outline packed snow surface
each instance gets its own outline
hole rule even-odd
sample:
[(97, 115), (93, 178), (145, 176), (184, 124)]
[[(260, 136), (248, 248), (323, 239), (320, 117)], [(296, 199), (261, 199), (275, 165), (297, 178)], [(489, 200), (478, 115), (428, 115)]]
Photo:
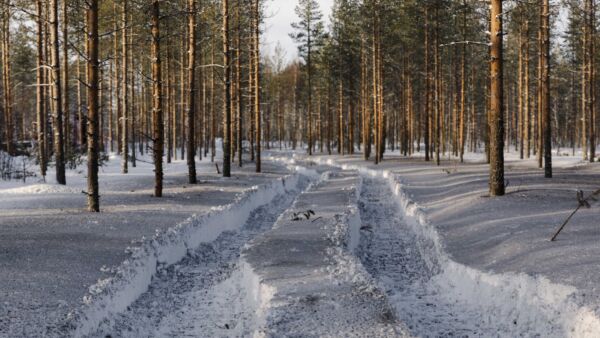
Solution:
[(307, 156), (285, 152), (276, 152), (264, 157), (266, 174), (255, 175), (250, 168), (236, 171), (232, 179), (218, 178), (211, 163), (199, 163), (201, 185), (187, 186), (184, 161), (167, 165), (166, 198), (159, 200), (152, 198), (152, 165), (142, 162), (127, 175), (119, 174), (118, 157), (113, 157), (101, 175), (103, 213), (97, 215), (84, 212), (84, 173), (71, 170), (66, 187), (42, 181), (0, 183), (0, 337), (74, 336), (113, 337), (239, 337), (258, 336), (347, 337), (447, 336), (514, 337), (600, 337), (600, 276), (598, 212), (594, 207), (579, 212), (555, 244), (548, 241), (553, 231), (576, 206), (575, 191), (582, 189), (586, 194), (598, 188), (599, 165), (583, 163), (575, 156), (557, 156), (554, 180), (544, 180), (533, 160), (518, 161), (514, 152), (507, 156), (508, 194), (502, 198), (487, 197), (487, 165), (481, 162), (481, 154), (468, 154), (465, 164), (445, 159), (440, 167), (425, 163), (417, 156), (411, 159), (389, 154), (377, 167), (356, 156)]

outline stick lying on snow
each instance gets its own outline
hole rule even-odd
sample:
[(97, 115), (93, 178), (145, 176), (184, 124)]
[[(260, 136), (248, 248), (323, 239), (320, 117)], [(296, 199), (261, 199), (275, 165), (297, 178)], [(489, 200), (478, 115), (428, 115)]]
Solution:
[(577, 207), (568, 217), (555, 233), (551, 239), (551, 241), (555, 241), (558, 236), (571, 219), (582, 207), (588, 208), (592, 207), (589, 202), (590, 200), (597, 201), (596, 196), (600, 195), (600, 189), (598, 189), (588, 196), (589, 197), (584, 198), (584, 193), (580, 190), (577, 191), (577, 197), (579, 205)]

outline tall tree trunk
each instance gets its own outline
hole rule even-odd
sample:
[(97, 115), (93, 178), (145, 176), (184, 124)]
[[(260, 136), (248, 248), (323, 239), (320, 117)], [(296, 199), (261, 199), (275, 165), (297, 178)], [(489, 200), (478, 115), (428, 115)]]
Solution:
[(127, 19), (128, 11), (128, 0), (123, 0), (122, 9), (122, 26), (121, 30), (122, 34), (121, 41), (121, 45), (122, 49), (121, 54), (121, 65), (122, 69), (121, 80), (121, 98), (122, 102), (121, 105), (122, 109), (121, 124), (121, 154), (122, 158), (121, 165), (121, 170), (123, 174), (128, 174), (129, 148), (129, 132), (128, 124), (129, 118), (128, 95), (128, 50), (127, 41), (128, 17)]
[(68, 31), (68, 6), (67, 8), (68, 1), (64, 0), (62, 2), (62, 15), (63, 19), (62, 26), (63, 44), (62, 49), (63, 53), (62, 68), (63, 87), (62, 94), (63, 98), (62, 103), (62, 110), (64, 114), (64, 119), (65, 129), (64, 138), (66, 143), (65, 150), (68, 157), (72, 152), (72, 148), (71, 135), (72, 131), (71, 120), (71, 115), (69, 105), (69, 67), (68, 40), (69, 36)]
[(188, 87), (187, 126), (187, 132), (188, 136), (187, 141), (187, 153), (188, 179), (190, 184), (196, 184), (197, 182), (195, 160), (195, 134), (196, 96), (196, 81), (195, 72), (197, 60), (196, 45), (196, 5), (195, 0), (188, 0), (188, 33), (189, 37), (188, 68)]
[[(131, 152), (130, 160), (131, 160), (132, 167), (136, 168), (136, 149), (135, 145), (136, 139), (136, 119), (135, 100), (134, 92), (135, 88), (134, 77), (134, 71), (133, 54), (129, 50), (129, 46), (133, 46), (133, 28), (129, 26), (128, 41), (128, 57), (127, 59), (129, 63), (128, 69), (129, 73), (127, 74), (130, 78), (130, 82), (128, 87), (129, 93), (129, 109), (128, 115), (130, 118), (130, 122), (129, 124), (131, 132), (129, 136), (129, 140)], [(129, 22), (133, 22), (133, 15), (129, 14)], [(102, 94), (100, 97), (102, 101)], [(103, 106), (101, 103), (101, 107)]]
[[(254, 83), (255, 97), (254, 99), (256, 131), (256, 154), (255, 158), (256, 164), (256, 172), (259, 173), (262, 171), (261, 166), (261, 119), (260, 91), (261, 87), (260, 82), (260, 12), (260, 0), (254, 0), (254, 51)], [(309, 89), (310, 87), (310, 75), (309, 77)], [(310, 103), (309, 105), (309, 112), (310, 110)]]
[(56, 170), (56, 179), (59, 184), (66, 184), (65, 167), (63, 128), (62, 94), (61, 77), (59, 54), (58, 0), (51, 0), (50, 6), (51, 10), (50, 16), (51, 54), (52, 84), (52, 107), (54, 139), (55, 162)]
[(36, 76), (37, 80), (36, 95), (36, 120), (38, 151), (38, 160), (40, 164), (40, 173), (45, 179), (47, 168), (47, 160), (45, 147), (46, 143), (45, 139), (46, 137), (45, 132), (46, 116), (44, 106), (45, 96), (44, 83), (45, 85), (44, 70), (43, 31), (43, 11), (42, 0), (37, 0), (37, 61)]
[(10, 21), (11, 13), (10, 9), (11, 5), (10, 0), (3, 0), (2, 17), (2, 63), (3, 87), (4, 91), (3, 95), (4, 103), (5, 127), (5, 135), (7, 151), (10, 155), (16, 155), (15, 140), (14, 130), (15, 131), (12, 101), (11, 61), (10, 54)]
[[(119, 54), (119, 35), (118, 22), (119, 20), (116, 2), (113, 5), (113, 13), (114, 17), (113, 28), (114, 32), (113, 39), (114, 69), (115, 67), (114, 81), (113, 85), (115, 89), (116, 113), (116, 129), (115, 127), (117, 143), (117, 154), (121, 154), (122, 144), (122, 128), (121, 130), (123, 116), (122, 112), (121, 89), (121, 80), (120, 78), (121, 74)], [(78, 97), (80, 97), (79, 92), (78, 90)], [(80, 103), (78, 107), (82, 107)], [(78, 68), (78, 74), (79, 72), (79, 66)]]
[(152, 66), (153, 100), (153, 153), (155, 177), (155, 189), (154, 193), (155, 197), (162, 197), (163, 183), (163, 171), (164, 133), (164, 128), (162, 104), (162, 74), (160, 48), (160, 32), (159, 23), (160, 17), (159, 0), (154, 0), (152, 4), (151, 13), (151, 22), (152, 44), (151, 52)]
[(491, 43), (490, 52), (490, 76), (491, 80), (490, 91), (490, 182), (490, 196), (501, 196), (505, 194), (504, 173), (504, 112), (503, 101), (504, 97), (503, 92), (503, 53), (502, 0), (491, 0), (491, 32), (490, 39)]
[(543, 132), (544, 144), (543, 148), (544, 150), (545, 178), (552, 178), (552, 127), (550, 111), (550, 27), (550, 22), (549, 18), (550, 14), (549, 4), (549, 0), (542, 0), (542, 12), (541, 21), (543, 39), (542, 40), (542, 108), (544, 125)]
[(425, 161), (430, 162), (430, 153), (431, 137), (430, 133), (431, 123), (431, 112), (430, 114), (431, 107), (430, 102), (431, 104), (430, 67), (430, 57), (429, 34), (429, 16), (428, 5), (425, 5), (425, 63), (425, 108), (424, 125), (423, 129), (424, 133), (424, 141)]
[[(461, 163), (464, 162), (465, 142), (465, 131), (466, 109), (466, 47), (464, 43), (461, 48), (460, 91), (460, 117), (459, 136), (460, 158)], [(466, 6), (466, 0), (463, 0), (463, 6), (465, 6), (465, 9), (463, 9), (463, 25), (462, 30), (463, 40), (466, 40), (466, 27), (467, 23)]]
[(99, 149), (98, 140), (98, 109), (99, 63), (98, 13), (98, 0), (89, 0), (86, 12), (87, 30), (87, 71), (88, 76), (87, 83), (88, 120), (87, 131), (89, 138), (87, 145), (88, 153), (88, 175), (87, 179), (88, 189), (87, 193), (88, 197), (88, 210), (94, 212), (99, 212), (100, 208), (98, 181), (98, 153)]
[(231, 177), (231, 138), (231, 99), (230, 58), (229, 35), (229, 0), (223, 0), (222, 7), (223, 22), (222, 23), (223, 55), (223, 80), (224, 84), (223, 95), (223, 113), (224, 117), (223, 126), (223, 177)]
[(529, 71), (530, 73), (529, 64), (530, 59), (529, 42), (529, 22), (530, 21), (526, 20), (524, 29), (525, 33), (525, 42), (524, 49), (525, 47), (524, 66), (524, 71), (523, 96), (524, 94), (523, 103), (524, 127), (523, 136), (525, 144), (524, 145), (526, 158), (530, 158), (531, 152), (531, 129), (530, 120), (531, 120), (529, 92), (530, 88), (529, 83)]
[(588, 5), (589, 14), (587, 14), (589, 22), (588, 25), (588, 53), (589, 57), (588, 62), (588, 83), (589, 89), (588, 106), (589, 126), (587, 134), (588, 134), (589, 152), (588, 160), (591, 162), (595, 162), (596, 142), (596, 131), (595, 133), (596, 125), (596, 84), (595, 61), (596, 21), (595, 0), (587, 0), (589, 4)]
[(236, 138), (237, 142), (238, 166), (241, 168), (243, 164), (243, 95), (241, 77), (242, 74), (241, 61), (242, 36), (240, 7), (242, 6), (242, 0), (237, 0), (236, 13), (237, 26), (236, 49), (236, 80), (237, 98), (236, 102), (237, 126), (237, 133)]
[(435, 158), (437, 166), (441, 165), (440, 153), (441, 149), (441, 126), (442, 122), (441, 120), (442, 116), (441, 79), (440, 51), (439, 44), (439, 23), (440, 19), (438, 6), (435, 9), (435, 18), (434, 41), (434, 93), (435, 127)]

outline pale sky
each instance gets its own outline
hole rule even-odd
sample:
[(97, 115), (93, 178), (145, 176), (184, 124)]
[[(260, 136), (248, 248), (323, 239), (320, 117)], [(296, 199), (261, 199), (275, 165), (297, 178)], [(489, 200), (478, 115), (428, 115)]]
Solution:
[[(294, 11), (299, 0), (266, 0), (265, 21), (263, 47), (265, 53), (271, 54), (278, 42), (280, 42), (286, 52), (287, 61), (294, 60), (297, 56), (297, 47), (289, 35), (293, 30), (291, 26), (291, 22), (298, 22), (299, 20)], [(326, 28), (329, 24), (329, 18), (334, 0), (317, 0), (323, 15)]]

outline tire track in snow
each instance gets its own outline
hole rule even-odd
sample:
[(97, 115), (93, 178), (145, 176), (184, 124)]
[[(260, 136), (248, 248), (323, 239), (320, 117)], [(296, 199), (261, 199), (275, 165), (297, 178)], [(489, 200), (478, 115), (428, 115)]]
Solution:
[(272, 228), (279, 216), (292, 204), (296, 197), (308, 185), (308, 179), (303, 178), (302, 188), (274, 198), (272, 203), (254, 210), (240, 231), (224, 233), (212, 243), (201, 245), (180, 262), (160, 271), (153, 280), (148, 290), (125, 312), (104, 321), (93, 336), (104, 337), (213, 337), (251, 336), (254, 329), (254, 312), (243, 303), (247, 297), (242, 274), (238, 266), (240, 251), (247, 242), (259, 234)]
[(387, 181), (381, 178), (375, 178), (364, 175), (362, 189), (359, 205), (363, 225), (361, 231), (361, 241), (357, 253), (366, 269), (378, 282), (389, 298), (395, 309), (397, 316), (406, 326), (413, 335), (423, 337), (446, 337), (450, 336), (461, 337), (484, 336), (490, 337), (503, 335), (493, 323), (479, 322), (480, 317), (475, 309), (466, 308), (458, 303), (447, 300), (437, 288), (433, 278), (435, 274), (429, 269), (419, 250), (416, 237), (403, 221), (402, 214)]

